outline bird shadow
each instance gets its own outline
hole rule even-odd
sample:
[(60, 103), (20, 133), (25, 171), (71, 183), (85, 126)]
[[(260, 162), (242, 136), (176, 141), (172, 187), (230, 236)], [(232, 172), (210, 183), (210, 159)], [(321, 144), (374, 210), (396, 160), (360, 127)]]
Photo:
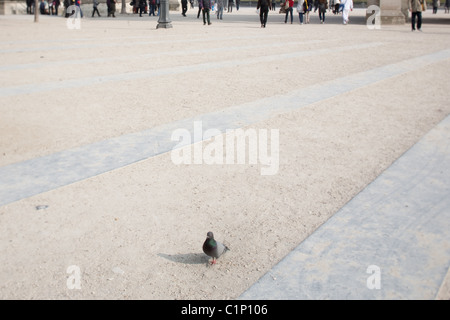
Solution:
[(177, 263), (190, 264), (208, 264), (209, 262), (209, 257), (203, 253), (196, 253), (176, 254), (172, 254), (158, 253), (158, 256)]

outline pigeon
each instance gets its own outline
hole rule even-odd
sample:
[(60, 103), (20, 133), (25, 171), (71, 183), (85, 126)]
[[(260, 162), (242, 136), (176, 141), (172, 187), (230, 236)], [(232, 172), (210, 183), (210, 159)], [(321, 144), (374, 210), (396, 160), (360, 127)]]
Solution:
[(203, 252), (207, 255), (213, 258), (211, 264), (215, 264), (216, 263), (216, 259), (218, 258), (229, 249), (228, 247), (221, 243), (215, 240), (214, 237), (213, 233), (211, 231), (207, 233), (207, 237), (204, 243), (203, 244)]

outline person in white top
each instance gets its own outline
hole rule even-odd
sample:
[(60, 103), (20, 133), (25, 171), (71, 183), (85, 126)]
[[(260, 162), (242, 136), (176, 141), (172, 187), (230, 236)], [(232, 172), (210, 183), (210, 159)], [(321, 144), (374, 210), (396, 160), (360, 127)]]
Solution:
[(343, 24), (346, 25), (349, 21), (349, 12), (353, 10), (353, 0), (341, 0), (341, 4), (339, 5), (343, 6)]
[(300, 23), (302, 26), (303, 22), (304, 6), (305, 0), (298, 0), (297, 9), (298, 14), (299, 12), (299, 17)]

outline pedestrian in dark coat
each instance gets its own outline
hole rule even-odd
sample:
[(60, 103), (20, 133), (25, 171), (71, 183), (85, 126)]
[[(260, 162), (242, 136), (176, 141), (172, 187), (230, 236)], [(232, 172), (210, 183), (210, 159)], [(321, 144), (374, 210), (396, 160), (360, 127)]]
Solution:
[(202, 5), (202, 12), (204, 25), (206, 25), (206, 21), (208, 24), (209, 25), (211, 25), (210, 18), (210, 10), (212, 6), (211, 1), (212, 0), (200, 0), (200, 1)]
[(197, 20), (200, 16), (200, 14), (202, 10), (202, 1), (200, 0), (198, 0), (198, 4), (199, 10), (198, 8)]
[(187, 5), (188, 1), (186, 0), (181, 0), (182, 8), (182, 14), (185, 18), (186, 17), (186, 13), (188, 8), (187, 9)]
[(234, 0), (228, 0), (228, 13), (231, 13), (233, 8), (234, 2)]
[(266, 26), (269, 9), (271, 8), (271, 0), (258, 0), (257, 5), (257, 9), (259, 9), (260, 20), (261, 24), (261, 28), (265, 28)]
[(139, 4), (138, 2), (139, 8), (139, 13), (140, 17), (142, 17), (142, 13), (145, 13), (146, 1), (147, 0), (139, 0)]

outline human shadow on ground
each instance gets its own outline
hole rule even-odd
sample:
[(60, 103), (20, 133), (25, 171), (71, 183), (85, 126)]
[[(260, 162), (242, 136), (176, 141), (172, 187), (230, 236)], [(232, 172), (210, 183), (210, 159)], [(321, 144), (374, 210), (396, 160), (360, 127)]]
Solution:
[(209, 258), (208, 256), (203, 253), (196, 253), (176, 254), (172, 254), (158, 253), (158, 256), (162, 257), (166, 259), (177, 263), (190, 264), (208, 264)]

